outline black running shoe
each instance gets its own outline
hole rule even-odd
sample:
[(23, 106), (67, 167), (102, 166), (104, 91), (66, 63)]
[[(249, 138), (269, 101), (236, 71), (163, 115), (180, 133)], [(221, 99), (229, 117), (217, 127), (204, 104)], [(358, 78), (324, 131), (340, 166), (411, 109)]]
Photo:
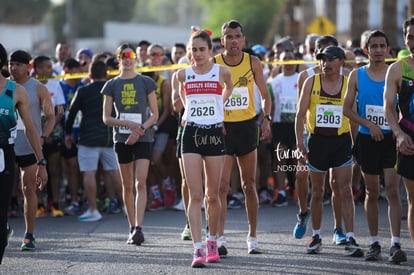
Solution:
[(134, 230), (131, 237), (133, 242), (133, 244), (137, 245), (141, 245), (144, 241), (144, 235), (142, 231), (141, 227), (137, 226)]
[(390, 256), (388, 260), (388, 261), (393, 263), (398, 264), (402, 262), (406, 262), (407, 261), (407, 257), (406, 253), (402, 250), (401, 251), (401, 247), (399, 243), (396, 243), (391, 247), (390, 252)]
[(278, 195), (276, 200), (272, 202), (272, 206), (275, 207), (283, 207), (288, 206), (288, 202), (286, 198), (287, 197), (280, 194)]
[(367, 261), (377, 261), (382, 260), (381, 249), (381, 245), (380, 247), (379, 242), (374, 242), (374, 243), (370, 245), (369, 249), (366, 254), (365, 259)]
[(226, 246), (226, 241), (224, 236), (220, 236), (222, 237), (219, 237), (217, 241), (218, 243), (218, 252), (220, 256), (225, 257), (228, 253)]
[(345, 256), (358, 257), (363, 257), (364, 255), (363, 251), (362, 250), (356, 242), (354, 238), (352, 237), (350, 237), (346, 244), (345, 251), (345, 253), (344, 251)]
[(307, 254), (318, 254), (322, 249), (322, 239), (318, 236), (320, 235), (315, 235), (308, 241)]

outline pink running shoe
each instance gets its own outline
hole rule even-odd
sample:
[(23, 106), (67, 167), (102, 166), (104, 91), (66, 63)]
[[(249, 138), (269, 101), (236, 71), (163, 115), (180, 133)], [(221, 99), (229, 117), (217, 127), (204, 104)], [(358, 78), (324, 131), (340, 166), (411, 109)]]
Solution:
[(207, 240), (207, 254), (206, 261), (209, 263), (219, 262), (220, 261), (220, 257), (218, 251), (217, 241), (213, 241)]
[(191, 266), (191, 267), (196, 268), (206, 267), (205, 266), (205, 256), (204, 251), (201, 247), (200, 249), (194, 249), (193, 260)]

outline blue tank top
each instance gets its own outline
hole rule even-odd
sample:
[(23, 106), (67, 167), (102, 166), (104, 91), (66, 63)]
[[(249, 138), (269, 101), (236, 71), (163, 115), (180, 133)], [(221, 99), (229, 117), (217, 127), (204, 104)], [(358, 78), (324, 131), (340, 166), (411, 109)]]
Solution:
[[(383, 96), (385, 84), (385, 80), (381, 81), (375, 81), (370, 78), (366, 71), (366, 66), (358, 68), (358, 78), (357, 105), (357, 111), (359, 115), (363, 118), (367, 119), (379, 126), (384, 134), (392, 133), (386, 122), (383, 108), (384, 104), (383, 100)], [(358, 129), (359, 133), (369, 135), (370, 133), (369, 129), (363, 125), (359, 125)]]
[(16, 115), (14, 109), (14, 95), (15, 81), (7, 80), (6, 86), (4, 90), (0, 95), (0, 147), (3, 146), (14, 143), (14, 139), (16, 135)]

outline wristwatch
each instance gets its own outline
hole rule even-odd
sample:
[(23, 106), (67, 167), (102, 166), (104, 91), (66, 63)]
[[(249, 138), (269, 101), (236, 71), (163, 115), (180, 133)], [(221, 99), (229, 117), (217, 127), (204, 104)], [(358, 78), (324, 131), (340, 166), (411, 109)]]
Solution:
[(146, 130), (141, 124), (140, 128), (143, 132), (144, 131), (145, 134)]
[(47, 164), (47, 160), (46, 159), (42, 159), (38, 161), (37, 164), (39, 166), (46, 166)]
[(265, 115), (264, 118), (271, 122), (272, 122), (272, 117), (269, 115)]

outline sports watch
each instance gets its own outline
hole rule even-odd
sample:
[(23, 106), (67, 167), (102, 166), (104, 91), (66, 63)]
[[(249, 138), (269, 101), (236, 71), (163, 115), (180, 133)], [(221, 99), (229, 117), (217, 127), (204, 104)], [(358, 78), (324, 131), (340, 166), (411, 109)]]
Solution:
[(47, 160), (46, 159), (42, 159), (38, 161), (37, 164), (39, 166), (46, 166), (47, 164)]
[(264, 118), (271, 122), (272, 122), (272, 117), (269, 115), (265, 115)]

